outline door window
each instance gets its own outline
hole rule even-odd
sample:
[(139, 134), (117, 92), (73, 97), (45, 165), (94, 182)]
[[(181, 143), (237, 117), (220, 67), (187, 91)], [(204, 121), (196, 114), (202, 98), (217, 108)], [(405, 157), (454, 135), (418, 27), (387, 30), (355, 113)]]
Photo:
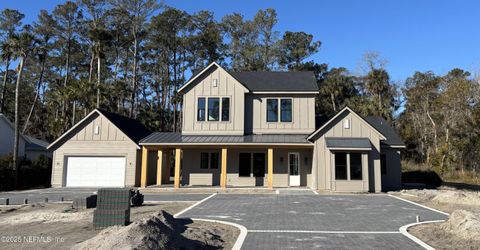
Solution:
[(299, 158), (298, 154), (292, 153), (293, 154), (289, 154), (289, 171), (290, 175), (299, 175)]

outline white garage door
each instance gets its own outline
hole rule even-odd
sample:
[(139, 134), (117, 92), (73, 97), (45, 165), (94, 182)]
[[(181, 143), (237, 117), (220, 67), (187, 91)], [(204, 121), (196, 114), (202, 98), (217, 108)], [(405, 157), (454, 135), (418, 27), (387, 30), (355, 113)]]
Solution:
[(66, 186), (69, 187), (123, 187), (125, 182), (125, 171), (126, 161), (124, 157), (67, 157)]

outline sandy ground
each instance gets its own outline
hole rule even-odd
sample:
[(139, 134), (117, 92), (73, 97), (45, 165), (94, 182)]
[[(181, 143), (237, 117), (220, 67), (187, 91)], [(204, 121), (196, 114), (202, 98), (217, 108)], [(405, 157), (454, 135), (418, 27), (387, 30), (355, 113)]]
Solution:
[(442, 187), (436, 190), (403, 190), (399, 192), (391, 192), (389, 193), (451, 214), (446, 222), (426, 224), (410, 227), (409, 232), (436, 249), (480, 249), (480, 192), (468, 191)]
[[(101, 231), (92, 229), (93, 209), (76, 212), (68, 212), (68, 208), (69, 204), (50, 203), (44, 204), (40, 203), (38, 204), (16, 206), (0, 206), (0, 249), (69, 249), (78, 243), (82, 242), (97, 235)], [(131, 220), (132, 222), (147, 218), (161, 210), (174, 214), (193, 204), (189, 202), (168, 202), (170, 203), (147, 204), (141, 207), (133, 207), (131, 210)], [(202, 228), (215, 229), (218, 234), (224, 239), (224, 245), (228, 247), (233, 245), (239, 233), (236, 228), (219, 224), (203, 222), (195, 222), (189, 221), (185, 223), (185, 230), (191, 230), (195, 228)]]

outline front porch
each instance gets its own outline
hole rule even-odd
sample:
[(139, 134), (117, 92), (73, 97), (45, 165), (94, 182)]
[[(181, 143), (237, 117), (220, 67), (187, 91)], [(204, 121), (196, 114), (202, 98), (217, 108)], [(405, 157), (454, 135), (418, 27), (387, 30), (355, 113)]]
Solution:
[[(181, 187), (217, 187), (222, 189), (231, 188), (253, 187), (271, 189), (275, 187), (296, 187), (300, 186), (307, 187), (312, 187), (313, 144), (289, 145), (256, 145), (252, 144), (244, 145), (217, 145), (213, 144), (209, 145), (176, 144), (176, 145), (157, 144), (155, 145), (142, 145), (142, 156), (140, 174), (140, 187), (169, 188), (177, 189)], [(173, 184), (170, 178), (173, 177)]]

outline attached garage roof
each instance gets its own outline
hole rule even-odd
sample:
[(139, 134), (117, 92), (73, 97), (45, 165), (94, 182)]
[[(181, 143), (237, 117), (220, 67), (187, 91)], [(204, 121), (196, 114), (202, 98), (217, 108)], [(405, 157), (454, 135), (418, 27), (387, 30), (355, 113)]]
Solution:
[(382, 144), (395, 147), (404, 147), (405, 145), (403, 141), (396, 132), (383, 118), (376, 116), (368, 116), (364, 118), (366, 119), (365, 120), (378, 130), (384, 135), (385, 135), (386, 139), (385, 141), (382, 141)]
[(238, 135), (239, 136), (233, 135), (182, 135), (181, 133), (177, 133), (155, 132), (140, 141), (140, 145), (160, 145), (183, 144), (191, 144), (193, 145), (198, 144), (217, 144), (221, 145), (228, 144), (297, 144), (313, 145), (305, 138), (309, 135), (244, 135), (246, 136)]
[(137, 148), (139, 148), (138, 144), (141, 139), (151, 134), (151, 131), (146, 128), (143, 124), (136, 120), (113, 113), (105, 110), (99, 109), (95, 109), (56, 140), (47, 147), (47, 149), (55, 149), (62, 145), (67, 140), (71, 137), (68, 136), (77, 132), (76, 129), (81, 128), (89, 124), (90, 120), (89, 119), (94, 117), (94, 115), (99, 115), (103, 116), (107, 119), (116, 127), (122, 132), (132, 141), (137, 144)]
[(325, 138), (327, 147), (331, 149), (354, 149), (371, 150), (371, 144), (369, 139), (367, 138), (351, 138), (348, 137), (344, 138)]

